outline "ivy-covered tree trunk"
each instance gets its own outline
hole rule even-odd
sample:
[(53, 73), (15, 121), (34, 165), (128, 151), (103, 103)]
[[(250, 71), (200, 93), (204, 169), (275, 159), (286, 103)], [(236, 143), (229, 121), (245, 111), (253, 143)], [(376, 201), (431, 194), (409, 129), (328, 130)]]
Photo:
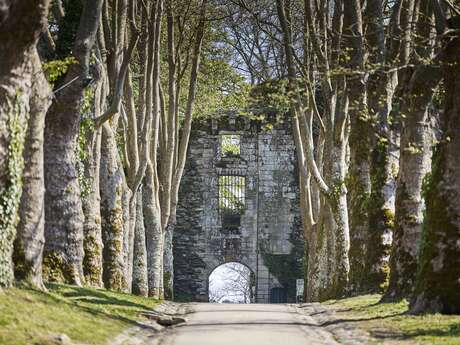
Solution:
[(460, 201), (460, 156), (458, 150), (460, 146), (460, 80), (458, 76), (460, 72), (460, 38), (456, 32), (460, 29), (458, 17), (449, 22), (458, 24), (450, 29), (457, 29), (448, 38), (445, 49), (443, 63), (443, 72), (445, 91), (445, 110), (441, 117), (443, 133), (443, 138), (437, 146), (433, 155), (432, 170), (425, 195), (426, 199), (426, 217), (424, 223), (418, 272), (414, 296), (410, 309), (412, 313), (427, 312), (437, 312), (451, 314), (460, 314)]
[(32, 88), (30, 103), (30, 114), (24, 150), (24, 162), (23, 187), (19, 212), (19, 221), (16, 238), (14, 245), (14, 268), (15, 278), (39, 289), (44, 289), (42, 277), (42, 262), (44, 243), (44, 194), (45, 190), (44, 183), (43, 149), (45, 116), (51, 101), (51, 91), (48, 83), (43, 73), (40, 59), (36, 51), (31, 55), (31, 62), (33, 71)]
[(86, 283), (95, 287), (102, 287), (102, 273), (103, 269), (102, 264), (102, 249), (103, 251), (101, 220), (101, 211), (100, 206), (101, 202), (100, 189), (100, 170), (101, 148), (101, 140), (102, 132), (100, 128), (90, 130), (86, 137), (86, 151), (87, 155), (85, 163), (85, 172), (84, 176), (85, 180), (88, 184), (88, 190), (82, 198), (83, 206), (83, 211), (85, 216), (84, 227), (84, 250), (85, 254), (84, 258), (83, 267)]
[(12, 259), (13, 243), (16, 233), (16, 227), (18, 219), (18, 211), (22, 188), (21, 181), (23, 169), (23, 153), (24, 141), (27, 125), (27, 115), (29, 111), (29, 100), (32, 84), (32, 61), (39, 35), (46, 22), (49, 0), (39, 1), (21, 1), (10, 7), (8, 3), (0, 7), (0, 133), (0, 287), (9, 287), (13, 282), (13, 268)]
[(384, 300), (398, 300), (410, 296), (414, 287), (417, 269), (417, 260), (423, 223), (425, 204), (422, 194), (422, 186), (425, 175), (431, 170), (431, 148), (433, 141), (433, 132), (430, 116), (430, 107), (433, 95), (441, 76), (438, 68), (431, 66), (422, 66), (417, 69), (412, 77), (408, 90), (408, 98), (404, 101), (401, 111), (404, 117), (401, 135), (401, 151), (396, 196), (395, 224), (390, 262), (390, 275), (389, 286), (385, 294)]
[(71, 53), (77, 62), (70, 66), (58, 92), (47, 114), (45, 124), (45, 226), (44, 275), (47, 280), (66, 282), (78, 285), (83, 284), (83, 225), (84, 219), (77, 168), (77, 142), (80, 126), (81, 110), (88, 82), (91, 78), (89, 74), (90, 54), (93, 45), (101, 10), (102, 0), (94, 0), (85, 2), (80, 18), (80, 22)]
[(144, 224), (143, 209), (143, 195), (142, 188), (139, 188), (136, 197), (136, 218), (134, 232), (133, 264), (132, 287), (132, 293), (141, 296), (148, 296), (149, 289), (148, 289), (147, 266), (146, 239), (145, 235), (146, 235)]
[(101, 193), (102, 236), (104, 245), (103, 250), (103, 280), (106, 288), (116, 290), (124, 290), (128, 287), (125, 279), (124, 244), (123, 202), (123, 194), (125, 186), (123, 169), (119, 160), (115, 134), (109, 123), (105, 122), (102, 126), (101, 163), (100, 181)]

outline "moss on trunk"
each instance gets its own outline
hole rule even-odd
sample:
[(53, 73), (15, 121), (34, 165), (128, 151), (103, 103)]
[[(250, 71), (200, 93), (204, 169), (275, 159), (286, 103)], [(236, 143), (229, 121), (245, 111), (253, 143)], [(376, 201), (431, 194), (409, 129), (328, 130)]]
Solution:
[(8, 117), (6, 120), (7, 129), (9, 140), (7, 149), (6, 166), (6, 171), (2, 171), (2, 180), (0, 194), (0, 287), (10, 287), (14, 281), (13, 272), (12, 254), (13, 248), (13, 243), (16, 233), (16, 226), (18, 222), (18, 211), (22, 189), (22, 173), (24, 165), (23, 156), (24, 140), (26, 125), (26, 119), (23, 102), (19, 92), (12, 103), (8, 105), (5, 113)]

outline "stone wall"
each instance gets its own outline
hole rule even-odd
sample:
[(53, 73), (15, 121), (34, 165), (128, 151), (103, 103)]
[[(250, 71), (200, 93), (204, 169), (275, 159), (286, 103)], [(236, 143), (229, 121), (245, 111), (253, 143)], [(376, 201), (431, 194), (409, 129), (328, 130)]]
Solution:
[[(263, 130), (258, 122), (229, 114), (217, 120), (209, 120), (194, 123), (189, 147), (186, 168), (181, 184), (176, 226), (173, 240), (174, 250), (174, 291), (176, 300), (208, 301), (208, 277), (215, 268), (227, 262), (239, 262), (250, 268), (255, 277), (255, 302), (268, 303), (273, 287), (286, 289), (289, 302), (295, 298), (295, 293), (292, 289), (296, 279), (302, 279), (302, 264), (303, 242), (301, 235), (298, 202), (298, 190), (295, 148), (289, 124), (285, 123), (277, 124), (270, 130)], [(222, 218), (219, 209), (219, 176), (235, 174), (245, 176), (245, 203), (238, 228), (230, 231), (222, 225)], [(220, 145), (222, 134), (238, 134), (240, 138), (240, 157), (222, 157)]]

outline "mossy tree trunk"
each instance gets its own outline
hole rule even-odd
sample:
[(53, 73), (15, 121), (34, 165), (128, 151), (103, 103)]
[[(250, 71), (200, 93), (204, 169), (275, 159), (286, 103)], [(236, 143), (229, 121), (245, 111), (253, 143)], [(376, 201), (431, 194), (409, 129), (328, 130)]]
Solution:
[[(397, 72), (389, 70), (389, 66), (397, 64), (402, 66), (409, 64), (413, 48), (412, 35), (415, 0), (397, 1), (393, 7), (387, 37), (375, 38), (371, 55), (382, 50), (381, 67), (374, 75), (370, 77), (369, 84), (374, 89), (369, 93), (370, 115), (376, 119), (372, 145), (371, 160), (371, 193), (368, 204), (369, 222), (369, 231), (366, 240), (366, 245), (364, 275), (365, 279), (361, 291), (364, 292), (382, 292), (388, 284), (389, 268), (389, 260), (394, 222), (396, 185), (396, 178), (399, 167), (399, 121), (398, 104), (406, 85), (406, 76), (408, 69), (401, 69)], [(371, 27), (369, 31), (379, 31)], [(393, 109), (394, 117), (389, 116)], [(373, 37), (371, 32), (370, 42)], [(383, 46), (378, 44), (383, 41)]]
[(30, 114), (24, 150), (24, 162), (23, 189), (19, 211), (20, 219), (17, 229), (17, 233), (14, 245), (14, 252), (15, 278), (39, 289), (44, 289), (42, 277), (42, 262), (44, 243), (44, 195), (45, 189), (44, 182), (43, 149), (45, 116), (51, 101), (51, 90), (43, 73), (40, 59), (36, 51), (31, 55), (31, 62), (33, 70), (32, 91), (30, 102)]
[(347, 185), (349, 192), (350, 229), (350, 275), (349, 290), (358, 291), (363, 277), (364, 265), (363, 255), (365, 251), (366, 237), (369, 227), (368, 203), (371, 192), (370, 165), (371, 140), (371, 121), (367, 108), (367, 94), (364, 71), (366, 57), (364, 47), (363, 23), (361, 5), (359, 1), (352, 0), (345, 2), (344, 31), (346, 35), (345, 41), (350, 54), (350, 62), (348, 67), (350, 71), (362, 73), (351, 73), (347, 81), (347, 96), (349, 100), (349, 107), (348, 111), (351, 125), (349, 144), (350, 148), (350, 159)]
[(414, 297), (411, 303), (410, 309), (412, 313), (427, 312), (437, 312), (451, 314), (460, 312), (460, 202), (460, 156), (458, 150), (460, 146), (460, 81), (458, 77), (460, 73), (460, 38), (457, 33), (460, 28), (459, 17), (450, 19), (450, 23), (456, 31), (446, 37), (443, 64), (443, 72), (445, 91), (445, 109), (441, 117), (443, 133), (443, 138), (437, 146), (433, 155), (432, 166), (432, 172), (426, 189), (426, 217), (424, 223), (418, 272)]
[(18, 219), (18, 212), (22, 189), (23, 153), (32, 84), (33, 73), (32, 60), (36, 52), (35, 47), (42, 29), (46, 22), (49, 1), (43, 0), (39, 1), (27, 1), (15, 2), (13, 7), (8, 3), (3, 3), (0, 9), (0, 138), (0, 287), (10, 287), (13, 282), (13, 265), (12, 261), (13, 243), (16, 233), (16, 227)]
[[(83, 211), (85, 216), (84, 227), (84, 251), (85, 253), (83, 265), (84, 274), (86, 283), (95, 287), (103, 287), (102, 278), (102, 252), (103, 246), (102, 239), (101, 216), (101, 211), (100, 180), (99, 182), (100, 174), (101, 142), (102, 132), (100, 128), (91, 130), (86, 137), (86, 151), (87, 157), (84, 163), (85, 174), (84, 172), (85, 179), (89, 184), (89, 189), (86, 194), (82, 198)], [(95, 103), (98, 103), (99, 97), (96, 97)], [(100, 93), (100, 90), (95, 91)]]
[(122, 203), (123, 215), (123, 251), (124, 273), (124, 278), (126, 286), (126, 291), (131, 293), (132, 285), (132, 261), (133, 257), (134, 235), (134, 230), (136, 219), (136, 196), (132, 197), (132, 191), (126, 184), (123, 189)]
[(142, 189), (140, 187), (136, 195), (136, 216), (134, 232), (133, 264), (132, 283), (132, 293), (141, 296), (148, 296), (149, 290), (148, 286), (147, 269), (146, 237), (146, 234), (144, 225)]
[(85, 1), (72, 50), (72, 55), (77, 61), (70, 66), (63, 81), (59, 86), (64, 86), (57, 94), (47, 114), (45, 124), (45, 226), (44, 274), (48, 280), (66, 282), (78, 285), (83, 284), (83, 258), (84, 254), (83, 243), (83, 225), (84, 219), (77, 168), (77, 140), (80, 128), (81, 110), (89, 77), (90, 53), (93, 46), (101, 11), (102, 0)]
[(124, 246), (123, 198), (123, 194), (125, 186), (125, 177), (118, 153), (115, 134), (109, 123), (105, 122), (102, 126), (101, 163), (100, 183), (101, 191), (101, 206), (103, 249), (103, 280), (106, 288), (116, 290), (124, 290), (128, 287), (125, 277)]
[(431, 101), (437, 85), (442, 77), (438, 68), (431, 65), (421, 65), (414, 73), (408, 88), (408, 98), (403, 104), (401, 112), (404, 116), (401, 137), (401, 152), (396, 197), (395, 223), (390, 263), (390, 274), (389, 287), (385, 294), (384, 300), (397, 300), (410, 297), (415, 283), (417, 268), (417, 261), (423, 222), (423, 215), (425, 204), (422, 194), (422, 186), (425, 175), (431, 170), (431, 148), (433, 141), (433, 130), (431, 125), (430, 112)]

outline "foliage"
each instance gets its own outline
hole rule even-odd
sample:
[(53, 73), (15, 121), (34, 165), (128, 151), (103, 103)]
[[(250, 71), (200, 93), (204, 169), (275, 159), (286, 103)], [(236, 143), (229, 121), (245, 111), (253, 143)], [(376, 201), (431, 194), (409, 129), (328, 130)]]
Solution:
[(82, 119), (80, 122), (77, 150), (77, 155), (78, 159), (77, 166), (78, 179), (80, 187), (81, 193), (82, 198), (86, 197), (90, 192), (91, 186), (91, 182), (86, 178), (84, 170), (84, 164), (88, 164), (88, 143), (88, 138), (90, 138), (93, 131), (95, 131), (94, 122), (92, 119), (91, 112), (92, 103), (94, 98), (94, 89), (88, 87), (85, 91), (85, 95), (83, 104), (81, 109)]
[(240, 154), (240, 139), (238, 135), (225, 135), (225, 134), (221, 136), (221, 152), (223, 157), (238, 157)]
[(89, 344), (105, 344), (108, 338), (112, 338), (124, 329), (135, 325), (136, 321), (140, 319), (139, 312), (151, 310), (159, 301), (126, 294), (107, 291), (102, 289), (82, 288), (72, 286), (48, 284), (48, 292), (42, 292), (25, 288), (14, 288), (0, 293), (0, 343), (5, 345), (46, 344), (52, 343), (47, 337), (52, 333), (68, 335), (73, 342)]
[(43, 68), (47, 81), (52, 84), (58, 80), (62, 76), (66, 73), (70, 65), (76, 63), (76, 59), (72, 56), (65, 58), (61, 60), (54, 60), (47, 62), (43, 63)]
[(245, 177), (240, 176), (219, 176), (219, 208), (226, 211), (231, 213), (235, 212), (239, 212), (243, 210), (244, 206)]
[(18, 91), (16, 98), (7, 106), (6, 110), (9, 110), (7, 128), (10, 137), (7, 149), (7, 171), (1, 173), (5, 183), (0, 195), (0, 287), (4, 286), (8, 286), (12, 283), (13, 279), (11, 267), (11, 256), (13, 243), (16, 233), (16, 227), (18, 220), (18, 210), (22, 189), (22, 174), (24, 165), (23, 154), (26, 123), (24, 113), (21, 103), (21, 95)]

